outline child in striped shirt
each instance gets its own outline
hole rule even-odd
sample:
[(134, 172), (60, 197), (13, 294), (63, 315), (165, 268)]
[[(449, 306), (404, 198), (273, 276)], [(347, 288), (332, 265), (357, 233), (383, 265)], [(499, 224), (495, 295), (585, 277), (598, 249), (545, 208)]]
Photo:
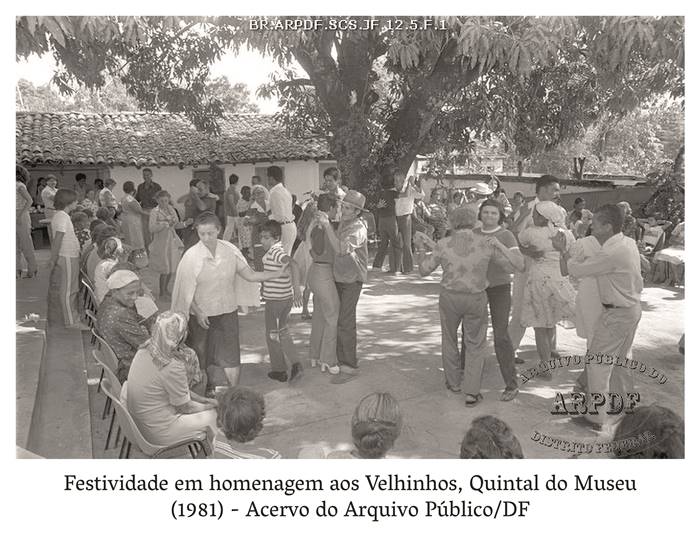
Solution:
[[(269, 220), (263, 226), (260, 236), (260, 242), (266, 252), (262, 259), (264, 270), (280, 270), (289, 264), (292, 274), (286, 273), (278, 278), (272, 279), (263, 283), (262, 294), (265, 304), (266, 337), (272, 370), (268, 373), (268, 377), (281, 382), (292, 381), (301, 375), (303, 368), (298, 356), (293, 340), (287, 328), (287, 320), (292, 307), (301, 305), (301, 299), (298, 266), (284, 250), (281, 241), (281, 225), (274, 220)], [(287, 373), (287, 366), (285, 358), (292, 364), (289, 377)]]

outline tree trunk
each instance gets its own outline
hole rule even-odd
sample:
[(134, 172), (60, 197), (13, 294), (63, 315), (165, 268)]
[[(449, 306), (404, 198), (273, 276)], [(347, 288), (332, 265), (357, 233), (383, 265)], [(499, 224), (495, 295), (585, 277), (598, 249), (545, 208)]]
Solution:
[(523, 164), (522, 160), (518, 160), (517, 163), (517, 170), (518, 178), (522, 178), (523, 172)]
[(578, 180), (583, 180), (583, 170), (586, 158), (584, 157), (580, 157), (578, 158), (574, 157), (573, 159), (574, 177)]

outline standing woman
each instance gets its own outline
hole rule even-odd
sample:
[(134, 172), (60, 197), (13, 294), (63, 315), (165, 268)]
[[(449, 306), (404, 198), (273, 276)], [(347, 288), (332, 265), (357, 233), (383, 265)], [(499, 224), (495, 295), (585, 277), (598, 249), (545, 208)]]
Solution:
[(29, 210), (32, 205), (33, 200), (26, 187), (29, 176), (29, 174), (23, 166), (16, 165), (16, 269), (18, 278), (22, 277), (22, 256), (23, 254), (27, 264), (27, 278), (33, 278), (38, 272), (33, 242), (31, 235), (31, 219), (29, 214)]
[(69, 214), (77, 205), (77, 195), (73, 190), (65, 189), (58, 189), (53, 201), (56, 212), (51, 222), (52, 240), (52, 248), (49, 263), (50, 273), (48, 299), (48, 321), (55, 323), (62, 321), (66, 328), (77, 329), (89, 329), (86, 325), (82, 324), (79, 319), (77, 299), (79, 276), (79, 263), (80, 247)]
[[(511, 306), (511, 274), (494, 262), (490, 262), (488, 267), (487, 278), (489, 285), (486, 289), (493, 332), (494, 347), (501, 374), (505, 383), (505, 389), (501, 397), (502, 401), (510, 401), (518, 394), (518, 385), (516, 375), (514, 349), (508, 333), (508, 324)], [(495, 238), (511, 251), (514, 258), (520, 258), (521, 262), (519, 268), (524, 270), (524, 260), (519, 250), (517, 240), (513, 234), (502, 226), (505, 218), (500, 201), (488, 199), (480, 205), (478, 217), (482, 225), (474, 229), (475, 234)]]
[(187, 344), (196, 351), (203, 368), (207, 372), (210, 391), (218, 387), (236, 386), (239, 382), (240, 362), (239, 328), (237, 310), (239, 305), (258, 305), (259, 290), (257, 285), (251, 285), (245, 282), (261, 282), (280, 277), (284, 270), (264, 272), (254, 272), (238, 249), (229, 242), (217, 239), (222, 227), (219, 219), (213, 212), (204, 212), (197, 217), (194, 226), (200, 241), (185, 252), (176, 272), (171, 309), (189, 316), (189, 334)]
[(321, 222), (320, 213), (325, 214), (328, 221), (336, 209), (336, 197), (331, 194), (325, 193), (319, 196), (317, 203), (318, 214), (307, 228), (305, 241), (313, 261), (309, 268), (307, 279), (307, 285), (313, 293), (313, 302), (314, 312), (310, 340), (310, 359), (312, 368), (320, 364), (321, 372), (327, 371), (331, 374), (335, 375), (339, 374), (340, 369), (337, 363), (337, 342), (339, 307), (340, 303), (333, 272), (333, 267), (335, 259), (335, 252), (330, 242), (329, 236), (325, 231)]
[(367, 242), (367, 229), (361, 215), (364, 211), (365, 195), (350, 189), (341, 201), (341, 220), (336, 234), (327, 216), (319, 211), (319, 220), (325, 231), (330, 245), (335, 252), (333, 272), (339, 297), (338, 333), (336, 349), (338, 362), (343, 375), (334, 378), (333, 383), (343, 383), (354, 378), (357, 374), (358, 362), (356, 352), (357, 341), (356, 308), (363, 284), (367, 279), (367, 263), (368, 259)]
[(131, 181), (126, 181), (123, 186), (123, 190), (126, 195), (121, 201), (122, 213), (122, 231), (125, 243), (131, 247), (136, 252), (146, 249), (143, 234), (143, 217), (149, 217), (149, 212), (142, 209), (141, 204), (135, 199), (134, 195), (136, 191), (135, 184)]
[[(558, 235), (563, 234), (567, 245), (566, 252), (570, 249), (574, 242), (573, 234), (565, 228), (566, 218), (558, 205), (552, 201), (541, 201), (535, 205), (532, 215), (534, 225), (520, 232), (519, 237), (520, 244), (538, 252), (527, 270), (521, 320), (521, 327), (534, 327), (537, 348), (541, 363), (549, 360), (553, 351), (552, 342), (556, 333), (556, 324), (563, 320), (573, 320), (575, 316), (575, 291), (566, 277), (562, 275), (560, 268), (560, 259), (556, 256), (559, 252), (553, 247), (552, 239)], [(551, 373), (548, 369), (539, 375), (544, 379), (551, 379)]]
[(161, 298), (169, 297), (168, 288), (173, 275), (176, 271), (184, 250), (184, 245), (174, 230), (180, 223), (177, 213), (171, 203), (171, 195), (165, 190), (160, 190), (154, 196), (158, 206), (152, 209), (149, 218), (149, 231), (153, 237), (149, 247), (149, 265), (152, 270), (159, 274), (159, 294)]
[(260, 235), (263, 225), (268, 221), (269, 203), (269, 193), (266, 188), (260, 185), (257, 185), (252, 188), (252, 201), (246, 215), (245, 224), (250, 226), (251, 232), (251, 241), (253, 249), (253, 255), (254, 267), (256, 271), (263, 271), (262, 260), (264, 252), (260, 239)]
[(248, 186), (243, 186), (240, 193), (241, 195), (236, 208), (237, 214), (236, 223), (236, 227), (238, 238), (238, 244), (241, 251), (246, 257), (250, 257), (249, 249), (252, 245), (251, 227), (244, 224), (244, 219), (251, 204), (251, 188)]

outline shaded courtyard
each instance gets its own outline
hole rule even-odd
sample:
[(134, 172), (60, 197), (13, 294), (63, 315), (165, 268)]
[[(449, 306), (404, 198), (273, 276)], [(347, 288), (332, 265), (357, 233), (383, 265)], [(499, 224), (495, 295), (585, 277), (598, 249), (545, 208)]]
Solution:
[[(583, 366), (557, 369), (551, 382), (536, 377), (523, 385), (519, 396), (508, 404), (499, 400), (503, 385), (494, 354), (487, 360), (482, 385), (483, 402), (473, 408), (465, 408), (462, 396), (445, 390), (440, 355), (440, 327), (438, 309), (439, 273), (423, 279), (417, 275), (397, 277), (371, 272), (358, 306), (358, 351), (361, 374), (356, 380), (340, 385), (331, 385), (329, 375), (307, 367), (304, 376), (292, 386), (269, 380), (262, 309), (240, 318), (243, 367), (240, 383), (264, 393), (267, 411), (264, 429), (254, 443), (277, 450), (286, 458), (295, 458), (302, 447), (315, 446), (328, 450), (350, 448), (350, 416), (360, 398), (374, 391), (390, 391), (400, 403), (405, 425), (392, 454), (402, 457), (429, 458), (456, 458), (462, 437), (473, 417), (489, 413), (509, 422), (520, 440), (526, 458), (567, 458), (573, 454), (544, 446), (530, 439), (534, 432), (569, 441), (600, 443), (611, 438), (575, 425), (568, 416), (554, 416), (550, 413), (556, 392), (569, 393)], [(99, 370), (92, 356), (89, 336), (53, 327), (49, 330), (47, 349), (39, 380), (29, 448), (45, 457), (78, 457), (117, 458), (119, 449), (104, 450), (109, 419), (101, 420), (105, 396), (97, 393)], [(683, 330), (684, 290), (650, 286), (642, 294), (643, 315), (634, 343), (634, 359), (660, 370), (669, 380), (662, 385), (644, 375), (634, 374), (642, 405), (659, 403), (683, 415), (684, 359), (676, 347)], [(45, 315), (46, 270), (41, 270), (39, 279), (17, 281), (18, 319), (29, 311)], [(301, 320), (298, 309), (293, 311), (290, 329), (302, 355), (307, 356), (311, 322)], [(572, 330), (558, 329), (560, 355), (583, 354), (585, 344)], [(537, 363), (533, 331), (528, 329), (520, 351), (527, 363), (518, 366), (520, 373)], [(154, 289), (155, 277), (146, 269), (141, 276)], [(18, 377), (18, 392), (21, 382), (32, 380)], [(161, 309), (167, 309), (167, 302), (159, 302)], [(134, 448), (131, 457), (142, 456)], [(25, 358), (18, 354), (18, 363)]]

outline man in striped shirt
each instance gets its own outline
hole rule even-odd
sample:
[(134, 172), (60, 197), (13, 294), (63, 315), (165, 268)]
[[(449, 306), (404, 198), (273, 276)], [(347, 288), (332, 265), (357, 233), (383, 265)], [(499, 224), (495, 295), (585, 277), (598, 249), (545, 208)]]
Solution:
[[(303, 369), (292, 338), (287, 327), (287, 319), (292, 307), (301, 305), (301, 294), (299, 283), (298, 267), (284, 249), (281, 240), (282, 233), (280, 222), (270, 220), (264, 224), (260, 240), (266, 252), (262, 260), (265, 270), (280, 270), (289, 264), (292, 274), (287, 273), (279, 278), (271, 279), (263, 283), (262, 297), (265, 301), (266, 336), (272, 371), (268, 373), (268, 377), (281, 382), (292, 381), (301, 375)], [(291, 370), (288, 377), (285, 357), (291, 364)]]

